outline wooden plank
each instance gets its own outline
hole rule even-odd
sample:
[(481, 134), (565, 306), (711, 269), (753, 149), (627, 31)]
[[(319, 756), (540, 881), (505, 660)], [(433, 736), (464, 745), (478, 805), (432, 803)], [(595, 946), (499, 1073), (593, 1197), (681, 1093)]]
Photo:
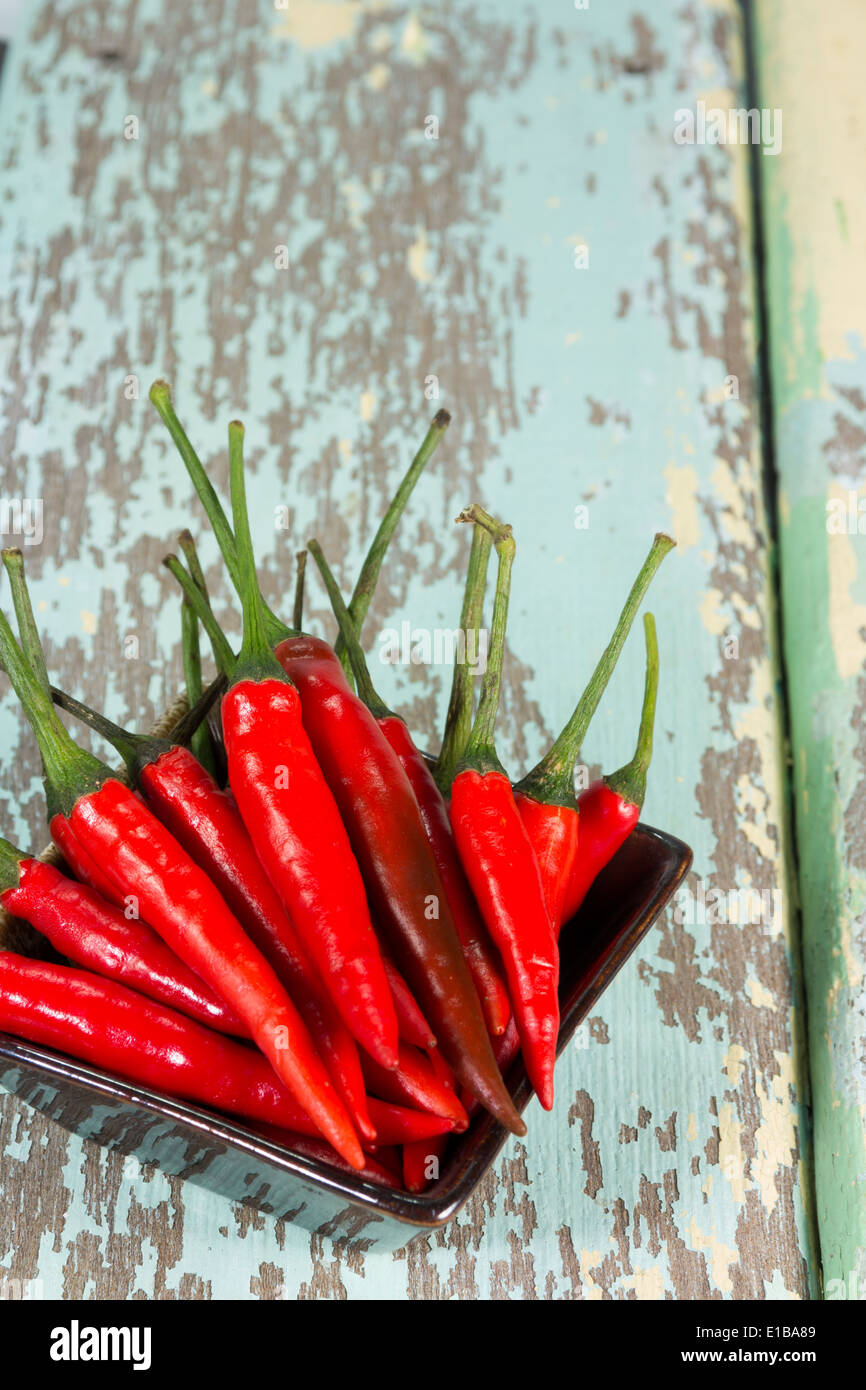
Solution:
[(866, 198), (860, 174), (866, 149), (860, 56), (866, 41), (866, 13), (854, 0), (818, 8), (761, 0), (756, 9), (761, 102), (784, 112), (784, 141), (778, 157), (762, 159), (779, 497), (785, 653), (791, 690), (793, 756), (814, 1117), (818, 1211), (826, 1296), (863, 1298), (866, 1287), (866, 1029), (862, 994), (866, 975), (866, 849), (863, 844), (866, 749), (862, 728), (866, 698), (866, 521), (858, 513), (866, 496), (866, 287), (862, 276), (866, 246)]
[[(744, 43), (735, 4), (555, 6), (461, 0), (434, 7), (294, 0), (286, 14), (234, 0), (209, 9), (206, 43), (196, 13), (155, 0), (118, 0), (103, 8), (66, 0), (35, 5), (4, 82), (0, 123), (6, 196), (1, 205), (4, 492), (44, 498), (44, 542), (28, 551), (52, 666), (63, 681), (116, 716), (146, 720), (172, 695), (179, 676), (176, 597), (157, 567), (171, 535), (191, 518), (190, 494), (144, 396), (152, 376), (166, 374), (217, 483), (225, 483), (225, 422), (242, 412), (252, 461), (256, 539), (272, 593), (288, 586), (294, 547), (314, 531), (349, 581), (387, 496), (436, 403), (453, 410), (450, 437), (403, 527), (368, 625), (370, 643), (399, 617), (430, 628), (454, 625), (465, 542), (450, 520), (475, 495), (515, 522), (519, 547), (500, 751), (512, 770), (530, 764), (571, 709), (655, 528), (673, 529), (680, 543), (653, 590), (664, 665), (656, 759), (646, 818), (689, 839), (696, 851), (692, 888), (724, 895), (714, 912), (685, 901), (617, 981), (560, 1069), (554, 1115), (531, 1111), (527, 1142), (511, 1143), (476, 1201), (440, 1236), (417, 1236), (393, 1257), (282, 1225), (75, 1141), (7, 1100), (2, 1103), (0, 1274), (40, 1279), (50, 1295), (251, 1298), (803, 1298), (816, 1286), (804, 1198), (803, 1087), (789, 925), (786, 835), (755, 400), (750, 201), (744, 148), (675, 144), (674, 113), (704, 97), (739, 105)], [(4, 822), (22, 839), (41, 842), (37, 760), (9, 695), (0, 706)], [(585, 751), (592, 764), (614, 767), (631, 753), (642, 674), (640, 642), (631, 642)], [(382, 671), (382, 686), (432, 747), (444, 712), (449, 670), (413, 665)], [(781, 905), (744, 925), (734, 909), (748, 887)], [(209, 580), (224, 612), (228, 596), (211, 543), (204, 544)], [(326, 604), (312, 580), (311, 621), (327, 626)], [(291, 532), (274, 529), (279, 506), (290, 508)], [(276, 247), (288, 246), (290, 269), (275, 269)], [(126, 117), (137, 117), (138, 140), (123, 139)], [(123, 394), (130, 374), (142, 385), (138, 400)]]

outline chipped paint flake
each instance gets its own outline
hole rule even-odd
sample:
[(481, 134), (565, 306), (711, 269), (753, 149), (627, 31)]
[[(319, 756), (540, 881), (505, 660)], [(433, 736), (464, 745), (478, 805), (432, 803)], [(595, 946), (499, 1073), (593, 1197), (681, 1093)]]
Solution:
[(750, 976), (746, 981), (745, 986), (746, 991), (752, 1003), (755, 1007), (775, 1010), (777, 1006), (775, 997), (770, 989), (765, 986), (758, 980)]
[(389, 66), (384, 63), (378, 63), (373, 66), (368, 73), (365, 80), (372, 91), (381, 92), (391, 79), (391, 72)]
[(700, 532), (698, 506), (698, 495), (699, 481), (696, 469), (689, 465), (679, 466), (672, 460), (663, 471), (667, 482), (666, 500), (671, 510), (670, 529), (680, 552), (698, 544)]
[(408, 249), (407, 258), (409, 273), (416, 282), (422, 285), (430, 284), (434, 278), (428, 263), (428, 259), (430, 250), (426, 231), (421, 231), (412, 245)]
[(721, 1108), (719, 1114), (719, 1148), (718, 1159), (722, 1177), (726, 1179), (730, 1187), (733, 1199), (738, 1205), (744, 1202), (747, 1189), (752, 1184), (745, 1175), (746, 1157), (742, 1148), (743, 1125), (738, 1118), (734, 1106), (726, 1102)]
[(726, 597), (719, 589), (711, 588), (704, 596), (698, 608), (703, 626), (712, 635), (719, 636), (727, 632), (730, 626), (729, 617), (725, 609)]
[(413, 11), (407, 18), (401, 37), (399, 47), (400, 54), (412, 64), (418, 67), (425, 65), (430, 49), (430, 44), (417, 13)]
[(738, 1249), (729, 1246), (718, 1239), (715, 1226), (709, 1235), (701, 1229), (694, 1215), (688, 1226), (688, 1239), (692, 1249), (709, 1252), (711, 1272), (714, 1285), (723, 1295), (730, 1295), (734, 1289), (730, 1271), (731, 1267), (738, 1262)]
[(360, 0), (289, 0), (289, 6), (273, 30), (275, 37), (291, 39), (305, 49), (315, 49), (327, 46), (352, 37), (363, 6)]

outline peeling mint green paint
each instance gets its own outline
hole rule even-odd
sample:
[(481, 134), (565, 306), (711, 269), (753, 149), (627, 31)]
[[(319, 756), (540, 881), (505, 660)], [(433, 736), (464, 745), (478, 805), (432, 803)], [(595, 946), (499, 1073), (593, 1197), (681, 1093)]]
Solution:
[[(784, 108), (789, 150), (763, 169), (772, 369), (780, 492), (782, 608), (789, 689), (815, 1150), (815, 1184), (825, 1296), (862, 1298), (866, 1289), (866, 1015), (864, 1011), (866, 891), (866, 649), (856, 608), (866, 611), (866, 535), (829, 533), (827, 503), (831, 490), (862, 495), (866, 486), (866, 399), (866, 304), (862, 289), (862, 243), (866, 201), (857, 172), (866, 139), (863, 112), (848, 105), (844, 91), (858, 89), (857, 7), (845, 2), (824, 10), (763, 0), (756, 7), (761, 101)], [(837, 129), (813, 130), (814, 103), (826, 88), (829, 54), (834, 64), (833, 82), (841, 118)], [(817, 187), (805, 191), (801, 180), (811, 152), (820, 165)], [(809, 45), (790, 42), (794, 29), (809, 26)], [(823, 220), (824, 207), (833, 209), (835, 240)]]

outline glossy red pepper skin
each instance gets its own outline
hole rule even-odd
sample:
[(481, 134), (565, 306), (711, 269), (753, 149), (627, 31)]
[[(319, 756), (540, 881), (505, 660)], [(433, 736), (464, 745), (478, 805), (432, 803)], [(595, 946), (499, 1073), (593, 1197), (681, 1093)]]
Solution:
[(405, 721), (396, 716), (390, 715), (377, 721), (400, 762), (414, 791), (420, 814), (440, 872), (457, 931), (483, 1010), (488, 1030), (494, 1038), (504, 1032), (511, 1014), (510, 1003), (496, 953), (471, 892), (455, 844), (446, 803), (423, 756), (415, 745)]
[(578, 853), (566, 888), (563, 909), (563, 922), (569, 921), (579, 909), (589, 889), (602, 869), (607, 865), (629, 837), (640, 817), (640, 808), (611, 789), (603, 778), (582, 791), (578, 798), (580, 817), (580, 841)]
[(396, 1011), (400, 1039), (423, 1050), (436, 1049), (436, 1039), (419, 1008), (405, 981), (384, 951), (383, 960)]
[[(409, 1192), (422, 1193), (440, 1176), (441, 1164), (451, 1136), (444, 1132), (437, 1137), (429, 1138), (424, 1137), (403, 1141), (403, 1163), (402, 1172), (404, 1185)], [(430, 1054), (431, 1065), (438, 1078), (449, 1090), (456, 1091), (454, 1075), (436, 1050)], [(480, 1108), (474, 1097), (464, 1097), (467, 1115), (471, 1116)], [(499, 1044), (501, 1040), (497, 1038), (494, 1043), (494, 1052), (498, 1063)]]
[[(276, 974), (248, 937), (225, 903), (217, 888), (139, 798), (120, 782), (110, 777), (95, 791), (79, 797), (66, 820), (89, 854), (102, 866), (120, 892), (137, 899), (140, 914), (187, 965), (211, 985), (243, 1021), (280, 1078), (327, 1137), (356, 1167), (364, 1161), (358, 1138), (314, 1048), (309, 1033)], [(56, 815), (51, 822), (52, 837), (59, 819)]]
[[(520, 1039), (513, 1013), (505, 1032), (502, 1036), (496, 1039), (494, 1048), (497, 1062), (504, 1077), (507, 1077), (513, 1062), (520, 1052)], [(469, 1115), (472, 1119), (479, 1109), (477, 1102), (463, 1090), (460, 1097)]]
[(421, 1110), (446, 1118), (457, 1132), (463, 1132), (469, 1123), (466, 1110), (452, 1088), (438, 1077), (431, 1063), (430, 1055), (401, 1043), (399, 1067), (395, 1070), (384, 1070), (369, 1058), (361, 1059), (370, 1094), (398, 1105)]
[(376, 1148), (425, 1140), (452, 1133), (453, 1123), (446, 1117), (395, 1104), (372, 1097), (369, 1102), (379, 1138)]
[(286, 1126), (297, 1115), (297, 1103), (280, 1083), (268, 1061), (257, 1051), (216, 1033), (118, 983), (75, 968), (36, 961), (7, 952), (0, 952), (0, 1030), (57, 1050), (162, 1093), (253, 1120)]
[(319, 764), (334, 794), (364, 876), (374, 911), (398, 966), (437, 1038), (438, 1046), (465, 1086), (513, 1133), (526, 1133), (497, 1070), (481, 1008), (450, 912), (447, 896), (408, 778), (369, 709), (348, 687), (341, 665), (325, 641), (305, 636), (281, 641), (274, 654), (301, 693), (304, 723)]
[(207, 873), (248, 935), (272, 967), (301, 1014), (338, 1093), (362, 1137), (372, 1141), (377, 1136), (368, 1112), (357, 1046), (324, 986), (259, 858), (230, 791), (222, 789), (188, 749), (176, 745), (139, 769), (139, 782), (149, 806), (197, 864)]
[(556, 940), (546, 907), (539, 867), (505, 773), (464, 768), (456, 776), (452, 786), (451, 819), (462, 862), (489, 931), (501, 954), (509, 986), (509, 991), (528, 1073), (543, 1108), (550, 1110), (553, 1103), (553, 1078), (559, 1022), (558, 985), (559, 961)]
[(302, 721), (298, 690), (280, 680), (242, 681), (231, 688), (221, 705), (230, 784), (245, 825), (260, 858), (293, 923), (349, 1029), (363, 1048), (386, 1068), (397, 1064), (397, 1021), (359, 870), (334, 798), (321, 772)]
[(114, 980), (219, 1031), (243, 1037), (250, 1036), (244, 1024), (202, 980), (143, 922), (126, 919), (117, 908), (103, 900), (94, 890), (65, 876), (51, 864), (27, 857), (18, 863), (19, 884), (0, 893), (0, 902), (6, 910), (23, 919), (43, 934), (60, 954), (94, 973)]
[(558, 933), (562, 923), (566, 891), (578, 856), (580, 816), (577, 807), (539, 801), (523, 792), (515, 791), (515, 800), (538, 862), (545, 901), (554, 931)]
[(404, 1143), (403, 1152), (403, 1182), (408, 1192), (418, 1194), (423, 1193), (437, 1178), (448, 1143), (448, 1135), (442, 1135), (437, 1137)]
[(69, 822), (58, 816), (52, 836), (56, 847), (61, 853), (65, 862), (76, 879), (94, 890), (106, 901), (123, 910), (125, 906), (124, 898), (104, 870), (87, 851), (75, 835)]
[(402, 1188), (402, 1151), (400, 1147), (395, 1145), (381, 1145), (376, 1149), (375, 1158), (379, 1165), (389, 1173), (398, 1188)]
[[(365, 1141), (365, 1153), (377, 1153), (381, 1148), (450, 1133), (453, 1128), (452, 1121), (444, 1117), (383, 1101), (373, 1096), (368, 1101), (378, 1138), (375, 1142)], [(321, 1139), (320, 1131), (316, 1125), (284, 1088), (280, 1088), (283, 1098), (280, 1113), (280, 1124), (294, 1133)]]

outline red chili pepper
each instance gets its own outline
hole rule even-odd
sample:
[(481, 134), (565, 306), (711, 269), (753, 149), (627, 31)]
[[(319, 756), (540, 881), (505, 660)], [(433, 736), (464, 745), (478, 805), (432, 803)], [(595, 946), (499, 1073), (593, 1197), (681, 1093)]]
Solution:
[(302, 718), (298, 691), (274, 657), (267, 640), (252, 552), (243, 476), (243, 425), (233, 421), (229, 427), (232, 497), (244, 619), (244, 640), (229, 690), (222, 700), (222, 718), (231, 789), (256, 851), (345, 1022), (361, 1046), (387, 1068), (397, 1064), (397, 1021), (369, 911), (363, 881), (334, 797), (323, 776)]
[(148, 925), (127, 918), (90, 888), (65, 876), (54, 866), (27, 855), (0, 838), (0, 902), (6, 910), (30, 923), (62, 955), (97, 974), (117, 981), (222, 1032), (248, 1038), (245, 1024), (174, 954)]
[[(265, 661), (267, 643), (279, 644), (276, 654), (303, 700), (303, 727), (347, 825), (380, 921), (397, 963), (456, 1073), (508, 1127), (521, 1134), (526, 1131), (498, 1075), (480, 1008), (448, 908), (446, 895), (407, 777), (365, 706), (353, 696), (334, 652), (322, 640), (292, 634), (273, 614), (258, 606), (256, 660)], [(249, 610), (249, 593), (259, 601), (251, 555), (247, 557), (237, 518), (234, 537), (221, 507), (173, 413), (167, 387), (157, 383), (150, 394), (173, 433), (210, 518), (231, 575)], [(269, 837), (266, 825), (251, 826), (234, 780), (230, 777), (241, 811), (262, 856)], [(196, 609), (209, 632), (214, 624), (205, 604)], [(232, 692), (223, 702), (224, 731), (229, 742), (227, 718)], [(235, 467), (233, 493), (239, 496), (243, 473)], [(276, 884), (279, 865), (265, 862)], [(304, 932), (297, 911), (288, 903), (299, 931)]]
[[(333, 788), (354, 844), (377, 916), (398, 964), (432, 1028), (441, 1051), (462, 1082), (514, 1133), (522, 1126), (496, 1067), (480, 1004), (460, 942), (445, 886), (409, 779), (367, 705), (351, 693), (327, 645), (317, 639), (298, 637), (280, 643), (275, 653), (300, 687), (306, 725), (327, 781)], [(308, 547), (318, 563), (333, 605), (355, 649), (357, 643), (338, 589), (316, 541)]]
[[(310, 547), (324, 579), (352, 667), (359, 695), (371, 713), (399, 761), (414, 793), (419, 812), (440, 874), (457, 933), (481, 1003), (489, 1032), (495, 1036), (504, 1030), (511, 1010), (495, 952), (473, 898), (455, 845), (445, 801), (424, 758), (413, 742), (406, 723), (385, 705), (373, 686), (366, 660), (335, 580), (320, 549), (314, 541)], [(482, 593), (486, 566), (477, 562), (470, 572), (480, 575)]]
[(222, 1036), (118, 983), (83, 970), (30, 959), (10, 952), (0, 952), (0, 1029), (37, 1044), (44, 1045), (162, 1093), (250, 1119), (287, 1126), (299, 1112), (296, 1101), (280, 1083), (268, 1061), (255, 1049)]
[(468, 1120), (465, 1109), (453, 1089), (440, 1080), (433, 1069), (430, 1058), (434, 1054), (426, 1054), (405, 1044), (401, 1044), (399, 1066), (396, 1070), (385, 1070), (369, 1057), (362, 1058), (362, 1064), (369, 1089), (373, 1095), (396, 1104), (426, 1111), (449, 1120), (456, 1131), (461, 1132), (467, 1128)]
[(384, 1101), (372, 1096), (369, 1101), (371, 1114), (376, 1124), (378, 1139), (375, 1147), (377, 1152), (381, 1146), (396, 1145), (417, 1141), (425, 1141), (437, 1136), (452, 1133), (453, 1121), (447, 1117)]
[(558, 982), (559, 960), (555, 937), (545, 903), (539, 867), (517, 807), (511, 785), (494, 749), (493, 732), (498, 705), (511, 573), (515, 547), (510, 527), (503, 527), (479, 507), (472, 507), (460, 517), (491, 529), (498, 556), (498, 571), (487, 668), (475, 723), (452, 786), (451, 819), (462, 863), (491, 935), (503, 959), (511, 1000), (530, 1079), (545, 1109), (552, 1108), (555, 1053), (559, 1024)]
[(558, 932), (565, 917), (566, 891), (580, 853), (581, 820), (574, 788), (574, 775), (586, 731), (610, 679), (634, 619), (651, 581), (665, 556), (676, 544), (667, 535), (658, 534), (627, 598), (613, 635), (570, 719), (545, 757), (515, 786), (515, 798), (539, 863), (546, 902), (554, 928)]
[(275, 653), (301, 692), (305, 725), (324, 775), (333, 790), (363, 872), (374, 910), (398, 965), (432, 1029), (440, 1049), (463, 1083), (514, 1133), (525, 1132), (496, 1068), (482, 1012), (453, 921), (444, 885), (429, 844), (412, 789), (393, 752), (366, 706), (351, 692), (331, 649), (322, 640), (304, 636), (283, 641)]
[(37, 737), (43, 759), (52, 836), (60, 822), (67, 822), (90, 855), (102, 865), (117, 889), (137, 900), (140, 914), (188, 966), (201, 976), (238, 1015), (285, 1084), (349, 1161), (360, 1165), (364, 1158), (353, 1128), (314, 1049), (307, 1029), (271, 967), (250, 941), (213, 884), (134, 793), (117, 780), (109, 768), (75, 745), (55, 714), (51, 701), (25, 660), (4, 616), (0, 613), (0, 656)]
[(360, 1134), (371, 1141), (376, 1137), (367, 1109), (357, 1046), (328, 995), (257, 855), (230, 791), (222, 790), (182, 742), (197, 721), (201, 706), (194, 707), (172, 732), (172, 741), (129, 733), (61, 691), (51, 689), (55, 702), (99, 733), (121, 753), (131, 777), (146, 795), (147, 804), (214, 884), (255, 945), (275, 971), (304, 1020), (337, 1091)]
[(640, 726), (635, 754), (631, 761), (614, 773), (594, 783), (578, 797), (580, 821), (580, 848), (565, 892), (563, 920), (569, 921), (580, 907), (586, 894), (600, 872), (608, 864), (630, 835), (639, 818), (646, 791), (646, 778), (652, 755), (653, 730), (658, 682), (658, 654), (654, 620), (650, 613), (644, 619), (646, 642), (646, 680)]

